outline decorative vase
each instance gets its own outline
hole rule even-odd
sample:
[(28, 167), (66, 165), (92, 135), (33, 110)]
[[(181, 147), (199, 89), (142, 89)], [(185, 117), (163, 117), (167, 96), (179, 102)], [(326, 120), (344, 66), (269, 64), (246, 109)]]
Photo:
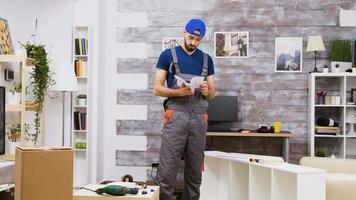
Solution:
[(21, 93), (16, 93), (14, 94), (10, 92), (7, 92), (6, 95), (6, 100), (7, 104), (11, 104), (12, 105), (17, 104), (15, 105), (21, 104)]
[(78, 98), (77, 101), (77, 105), (80, 106), (86, 106), (86, 99), (84, 98)]
[(20, 146), (20, 142), (15, 142), (9, 141), (9, 147), (8, 145), (9, 149), (9, 153), (11, 154), (15, 154), (16, 147)]
[(39, 146), (38, 143), (40, 142), (37, 141), (35, 145), (35, 142), (30, 139), (28, 140), (25, 139), (24, 143), (24, 147), (31, 148), (38, 147)]

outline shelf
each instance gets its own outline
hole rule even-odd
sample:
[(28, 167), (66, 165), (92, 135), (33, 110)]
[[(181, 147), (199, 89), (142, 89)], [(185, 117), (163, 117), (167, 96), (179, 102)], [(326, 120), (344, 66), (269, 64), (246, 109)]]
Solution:
[[(5, 109), (5, 111), (12, 112), (21, 112), (22, 110), (23, 104), (6, 104)], [(34, 102), (28, 101), (26, 101), (26, 111), (35, 111), (35, 107)]]
[(86, 149), (78, 149), (74, 148), (73, 150), (77, 152), (86, 152)]
[(75, 77), (78, 79), (87, 79), (87, 77)]
[(35, 102), (30, 101), (26, 101), (26, 111), (35, 111), (36, 107), (35, 106)]
[(22, 104), (6, 104), (5, 109), (5, 111), (16, 112), (21, 112), (22, 110), (22, 106), (23, 108)]
[(26, 66), (33, 66), (34, 64), (34, 59), (21, 56), (13, 55), (0, 55), (0, 62), (3, 63), (9, 62), (7, 63), (14, 62), (24, 62), (22, 61), (26, 60)]
[(356, 140), (356, 135), (346, 135), (346, 138), (355, 138)]
[(315, 107), (344, 107), (344, 105), (315, 105)]
[(315, 137), (326, 138), (342, 138), (345, 136), (343, 135), (335, 135), (337, 136), (333, 135), (320, 135), (314, 134)]
[(80, 133), (86, 133), (88, 131), (86, 130), (73, 130), (73, 132)]
[(311, 76), (318, 77), (338, 77), (351, 76), (355, 76), (355, 74), (347, 73), (312, 73)]
[(76, 58), (84, 58), (88, 57), (88, 55), (75, 55)]
[(73, 108), (87, 108), (87, 106), (82, 106), (74, 105)]

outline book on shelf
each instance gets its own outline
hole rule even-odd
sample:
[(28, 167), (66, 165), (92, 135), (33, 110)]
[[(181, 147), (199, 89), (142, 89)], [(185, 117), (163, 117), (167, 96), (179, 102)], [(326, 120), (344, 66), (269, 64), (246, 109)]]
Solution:
[(330, 126), (321, 126), (315, 125), (315, 128), (326, 129), (334, 130), (338, 130), (339, 128), (340, 127)]
[(75, 38), (75, 55), (87, 55), (88, 49), (88, 40), (85, 38)]
[(77, 130), (86, 130), (87, 128), (87, 116), (86, 112), (82, 112), (76, 111), (74, 113), (74, 129)]
[(317, 128), (316, 126), (315, 131), (315, 133), (321, 135), (339, 135), (341, 132), (339, 127), (329, 128), (330, 127), (323, 128), (319, 127)]
[(74, 66), (74, 70), (77, 77), (86, 77), (87, 75), (87, 61), (81, 59), (77, 59), (76, 61), (75, 59)]

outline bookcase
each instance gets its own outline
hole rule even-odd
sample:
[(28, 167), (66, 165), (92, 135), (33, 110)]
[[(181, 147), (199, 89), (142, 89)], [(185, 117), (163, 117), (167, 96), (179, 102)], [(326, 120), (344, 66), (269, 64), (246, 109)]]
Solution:
[[(27, 77), (28, 69), (34, 67), (34, 59), (28, 58), (26, 56), (18, 55), (0, 55), (0, 66), (5, 65), (10, 65), (18, 67), (18, 79), (21, 83), (21, 100), (20, 104), (10, 104), (6, 103), (5, 107), (5, 111), (9, 113), (10, 112), (15, 113), (17, 116), (18, 122), (20, 122), (21, 127), (20, 146), (25, 146), (26, 144), (24, 127), (25, 125), (25, 111), (35, 111), (34, 101), (26, 100), (26, 94), (25, 90), (28, 78), (30, 77)], [(44, 142), (44, 108), (42, 111), (43, 116), (41, 118), (41, 135), (37, 143), (43, 146)], [(5, 68), (1, 67), (1, 68), (2, 71)]]
[(91, 66), (91, 55), (89, 50), (91, 50), (90, 33), (90, 27), (86, 26), (73, 26), (73, 67), (78, 83), (78, 91), (72, 93), (72, 108), (71, 145), (75, 153), (74, 156), (74, 187), (82, 187), (89, 183), (89, 171), (88, 167), (89, 163), (88, 158), (89, 156), (88, 151), (90, 147), (88, 135), (92, 134), (88, 120), (88, 116), (90, 113), (88, 97), (90, 96), (89, 84), (90, 78), (89, 73)]
[[(356, 159), (356, 74), (352, 73), (312, 73), (309, 78), (309, 154), (312, 156), (347, 158)], [(327, 118), (339, 123), (338, 127), (330, 128), (320, 127), (316, 126), (316, 122), (319, 118)], [(325, 97), (321, 97), (321, 94), (326, 94)]]

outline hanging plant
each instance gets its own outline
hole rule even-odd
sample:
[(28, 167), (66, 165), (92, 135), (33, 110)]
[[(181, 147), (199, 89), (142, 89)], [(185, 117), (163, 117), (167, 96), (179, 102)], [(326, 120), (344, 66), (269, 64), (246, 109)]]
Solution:
[(53, 78), (53, 72), (51, 72), (49, 68), (49, 64), (48, 55), (45, 49), (45, 46), (40, 44), (31, 44), (28, 42), (22, 45), (26, 50), (28, 58), (34, 58), (34, 66), (33, 71), (30, 72), (30, 81), (32, 90), (35, 100), (35, 110), (34, 127), (35, 133), (30, 135), (33, 137), (29, 138), (36, 145), (40, 132), (40, 128), (41, 124), (40, 124), (43, 105), (47, 92), (48, 87), (55, 84), (55, 80)]

